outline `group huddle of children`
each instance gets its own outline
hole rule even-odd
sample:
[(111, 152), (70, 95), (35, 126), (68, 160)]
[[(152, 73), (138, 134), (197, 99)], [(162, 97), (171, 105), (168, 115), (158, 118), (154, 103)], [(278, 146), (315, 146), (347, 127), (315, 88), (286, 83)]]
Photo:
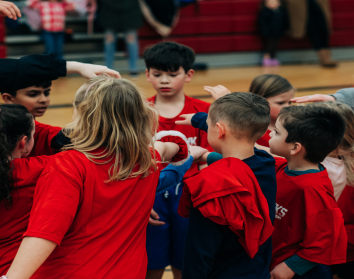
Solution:
[(317, 103), (305, 106), (290, 106), (296, 92), (288, 80), (276, 75), (264, 75), (254, 78), (249, 93), (232, 93), (224, 86), (205, 87), (215, 101), (211, 104), (184, 95), (184, 85), (192, 80), (195, 55), (191, 48), (172, 42), (163, 42), (151, 47), (144, 53), (147, 79), (158, 93), (147, 101), (133, 82), (103, 74), (91, 79), (79, 88), (75, 95), (73, 121), (63, 129), (39, 123), (34, 118), (44, 114), (49, 104), (50, 82), (41, 83), (11, 92), (1, 92), (5, 104), (0, 105), (0, 206), (0, 272), (4, 278), (162, 278), (165, 267), (170, 264), (175, 278), (243, 278), (266, 279), (314, 278), (331, 279), (335, 273), (340, 279), (352, 278), (350, 248), (353, 237), (343, 221), (351, 218), (349, 207), (338, 205), (346, 186), (352, 186), (352, 155), (354, 140), (354, 112), (348, 105), (337, 102)]

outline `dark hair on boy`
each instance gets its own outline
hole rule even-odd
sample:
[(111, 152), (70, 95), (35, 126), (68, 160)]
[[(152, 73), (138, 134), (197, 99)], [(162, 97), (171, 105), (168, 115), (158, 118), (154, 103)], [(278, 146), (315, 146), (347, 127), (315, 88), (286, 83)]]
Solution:
[(145, 63), (147, 69), (154, 68), (158, 70), (168, 72), (168, 71), (175, 72), (182, 66), (186, 74), (190, 69), (191, 69), (195, 60), (195, 53), (191, 48), (184, 45), (173, 42), (161, 42), (146, 49), (143, 56)]
[[(52, 86), (52, 81), (47, 81), (45, 82), (44, 82), (33, 85), (33, 87), (43, 88), (44, 89), (48, 88)], [(1, 94), (6, 93), (7, 93), (15, 97), (18, 90), (22, 90), (20, 89), (16, 90), (7, 92), (1, 92)]]
[(272, 74), (266, 74), (258, 76), (252, 80), (249, 91), (265, 98), (276, 96), (287, 92), (295, 88), (293, 88), (293, 87), (288, 80), (278, 75)]
[(12, 168), (10, 164), (12, 153), (21, 137), (26, 135), (30, 140), (33, 127), (33, 117), (24, 106), (16, 104), (2, 104), (0, 107), (0, 174), (0, 202), (6, 199), (5, 207), (10, 210), (12, 203), (12, 198), (11, 193), (14, 183), (12, 175)]
[(315, 163), (319, 163), (323, 161), (325, 157), (339, 146), (343, 138), (346, 127), (345, 120), (339, 112), (332, 108), (315, 106), (316, 105), (309, 105), (305, 106), (295, 106), (283, 108), (278, 117), (284, 127), (287, 131), (288, 135), (285, 141), (288, 143), (293, 142), (293, 143), (298, 142), (303, 145), (306, 151), (305, 159), (310, 162)]
[(270, 117), (270, 109), (269, 104), (266, 99), (255, 94), (239, 92), (228, 94), (218, 99), (210, 105), (209, 115), (212, 125), (216, 125), (217, 121), (224, 120), (230, 128), (233, 134), (236, 138), (247, 137), (251, 141), (257, 141), (267, 130), (271, 120)]

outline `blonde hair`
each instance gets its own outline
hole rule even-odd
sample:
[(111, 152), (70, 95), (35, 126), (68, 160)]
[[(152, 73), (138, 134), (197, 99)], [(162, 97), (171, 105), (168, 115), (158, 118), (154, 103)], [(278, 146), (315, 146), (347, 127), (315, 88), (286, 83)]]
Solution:
[(345, 121), (346, 125), (345, 132), (342, 140), (339, 146), (338, 146), (342, 153), (347, 154), (341, 156), (344, 162), (346, 169), (347, 181), (347, 185), (354, 186), (354, 157), (353, 159), (354, 153), (354, 112), (348, 105), (338, 102), (328, 101), (326, 102), (318, 103), (312, 104), (312, 105), (332, 108), (339, 112), (343, 117)]
[[(143, 177), (149, 175), (150, 171), (156, 169), (155, 151), (153, 147), (153, 136), (156, 132), (158, 124), (158, 115), (155, 109), (150, 106), (146, 99), (135, 85), (135, 84), (125, 79), (117, 79), (106, 75), (102, 75), (91, 79), (87, 83), (87, 89), (76, 93), (74, 104), (77, 110), (77, 116), (74, 122), (67, 125), (64, 132), (66, 136), (70, 138), (72, 143), (64, 147), (63, 150), (74, 149), (84, 154), (91, 161), (98, 164), (105, 164), (115, 159), (109, 171), (109, 178), (108, 182), (115, 180), (122, 180), (143, 175)], [(97, 153), (91, 153), (100, 147), (104, 147), (104, 151)], [(103, 162), (96, 162), (96, 160), (108, 159)], [(138, 171), (133, 169), (139, 165)], [(154, 159), (153, 161), (151, 151), (153, 154)]]

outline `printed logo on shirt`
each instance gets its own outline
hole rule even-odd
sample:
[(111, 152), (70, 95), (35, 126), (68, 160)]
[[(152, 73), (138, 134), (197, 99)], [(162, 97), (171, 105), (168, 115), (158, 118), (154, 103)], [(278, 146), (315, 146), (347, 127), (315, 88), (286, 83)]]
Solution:
[(191, 137), (187, 138), (187, 140), (188, 144), (192, 146), (196, 146), (197, 145), (196, 140), (197, 142), (197, 137)]
[(285, 208), (276, 203), (276, 215), (275, 217), (280, 220), (283, 218), (281, 217), (284, 217), (288, 211), (289, 210)]

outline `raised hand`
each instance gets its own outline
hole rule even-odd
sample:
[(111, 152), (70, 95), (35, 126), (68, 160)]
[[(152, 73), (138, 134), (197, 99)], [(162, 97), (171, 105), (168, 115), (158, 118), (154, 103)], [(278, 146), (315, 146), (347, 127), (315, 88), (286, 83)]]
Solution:
[(17, 17), (21, 17), (21, 13), (19, 9), (14, 3), (0, 0), (0, 16), (4, 17), (4, 16), (14, 20), (17, 20)]
[(333, 96), (327, 95), (317, 94), (313, 94), (315, 95), (310, 95), (306, 96), (298, 97), (291, 99), (291, 102), (296, 103), (316, 102), (334, 101), (335, 101), (335, 98)]
[(204, 90), (211, 94), (213, 100), (217, 100), (219, 98), (223, 96), (231, 93), (231, 91), (225, 87), (221, 85), (219, 85), (214, 87), (208, 86), (204, 86)]
[(175, 121), (176, 124), (181, 125), (192, 125), (191, 122), (192, 117), (196, 114), (183, 114), (179, 116), (182, 118), (184, 118), (184, 120), (181, 120)]
[(271, 279), (290, 279), (294, 277), (295, 276), (295, 272), (288, 267), (285, 262), (282, 262), (274, 267), (270, 274), (271, 274)]

